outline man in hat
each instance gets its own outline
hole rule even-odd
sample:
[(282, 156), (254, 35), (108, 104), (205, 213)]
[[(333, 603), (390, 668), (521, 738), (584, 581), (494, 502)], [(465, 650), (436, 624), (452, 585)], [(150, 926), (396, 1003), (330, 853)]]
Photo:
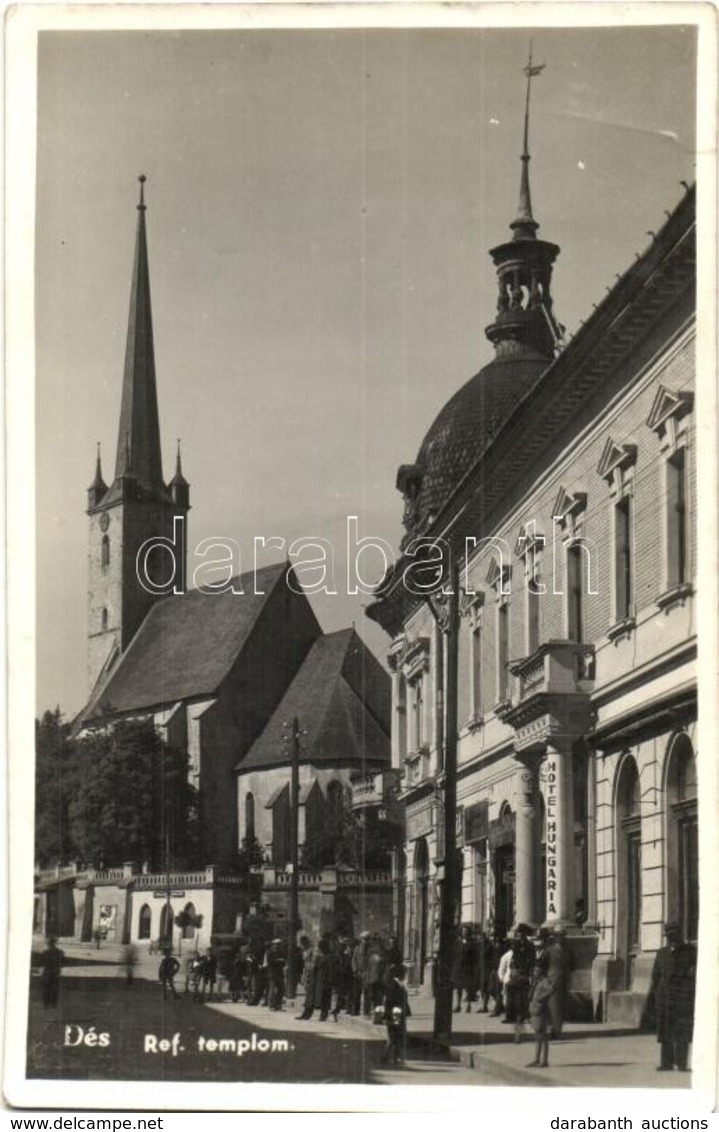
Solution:
[(515, 932), (515, 938), (512, 945), (508, 980), (505, 984), (505, 1001), (506, 1005), (505, 1022), (513, 1022), (515, 1026), (515, 1040), (519, 1041), (521, 1033), (521, 1026), (528, 1016), (528, 992), (535, 959), (535, 948), (530, 939), (533, 930), (527, 923), (518, 923)]
[(666, 945), (657, 951), (652, 976), (652, 991), (655, 1007), (657, 1031), (657, 1039), (661, 1047), (659, 1071), (668, 1071), (676, 1068), (684, 1072), (688, 1071), (688, 1051), (693, 1031), (696, 965), (697, 959), (695, 948), (683, 940), (681, 926), (675, 922), (667, 922), (664, 928)]

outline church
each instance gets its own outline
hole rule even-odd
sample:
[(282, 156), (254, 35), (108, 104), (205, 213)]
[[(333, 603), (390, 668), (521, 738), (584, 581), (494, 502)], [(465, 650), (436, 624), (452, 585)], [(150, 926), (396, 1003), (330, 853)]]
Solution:
[[(679, 921), (685, 939), (697, 943), (699, 911), (697, 707), (695, 325), (695, 193), (689, 185), (662, 226), (568, 341), (555, 313), (551, 279), (561, 248), (539, 235), (530, 189), (529, 116), (530, 60), (517, 207), (506, 238), (489, 252), (496, 272), (496, 304), (485, 331), (496, 356), (454, 394), (430, 426), (415, 458), (399, 468), (396, 485), (404, 500), (404, 529), (400, 558), (382, 582), (368, 614), (388, 633), (392, 686), (392, 766), (401, 779), (406, 818), (405, 842), (394, 861), (404, 952), (414, 982), (429, 992), (437, 960), (441, 893), (445, 875), (446, 749), (455, 741), (459, 920), (503, 939), (521, 922), (563, 931), (572, 959), (571, 998), (574, 1015), (640, 1024), (646, 1008), (652, 967), (666, 920)], [(448, 704), (450, 637), (432, 605), (404, 584), (418, 540), (448, 544), (459, 572), (456, 697)]]
[[(340, 833), (350, 802), (351, 778), (381, 771), (390, 763), (390, 677), (352, 628), (325, 635), (289, 562), (264, 567), (220, 585), (187, 590), (185, 579), (190, 487), (182, 472), (179, 447), (174, 477), (167, 484), (163, 478), (146, 230), (145, 177), (141, 179), (116, 461), (112, 483), (104, 483), (99, 452), (94, 479), (88, 491), (88, 701), (75, 722), (76, 736), (129, 719), (151, 720), (170, 747), (188, 752), (190, 778), (198, 793), (201, 857), (190, 872), (150, 874), (144, 862), (94, 862), (85, 867), (57, 868), (52, 875), (39, 877), (36, 927), (89, 940), (99, 927), (115, 942), (168, 938), (177, 913), (187, 912), (185, 934), (196, 939), (195, 926), (202, 923), (205, 943), (212, 933), (232, 932), (252, 901), (266, 903), (280, 922), (287, 910), (291, 829), (290, 758), (286, 727), (296, 718), (301, 729), (297, 807), (302, 926), (313, 934), (334, 928), (340, 912), (344, 928), (355, 931), (370, 925), (387, 931), (391, 897), (390, 880), (377, 839), (365, 827), (359, 859), (342, 868), (326, 831)], [(241, 847), (254, 852), (251, 892), (236, 870)]]

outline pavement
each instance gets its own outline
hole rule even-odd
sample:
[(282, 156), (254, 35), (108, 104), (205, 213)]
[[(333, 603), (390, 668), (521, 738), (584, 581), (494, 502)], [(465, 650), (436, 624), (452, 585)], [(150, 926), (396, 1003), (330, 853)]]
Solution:
[[(477, 1084), (543, 1087), (690, 1089), (692, 1073), (657, 1072), (658, 1046), (655, 1035), (611, 1023), (565, 1023), (561, 1038), (551, 1043), (548, 1069), (530, 1068), (527, 1063), (534, 1057), (534, 1037), (527, 1025), (519, 1043), (514, 1042), (514, 1027), (472, 1007), (471, 1013), (453, 1013), (452, 1035), (442, 1042), (433, 1037), (434, 999), (410, 990), (411, 1016), (408, 1020), (408, 1062), (418, 1059), (439, 1065), (448, 1058), (471, 1072), (460, 1076)], [(370, 1019), (340, 1015), (340, 1022), (297, 1021), (302, 999), (295, 1004), (286, 1002), (283, 1011), (273, 1012), (264, 1007), (223, 1001), (204, 1004), (206, 1008), (221, 1015), (222, 1019), (290, 1033), (297, 1031), (332, 1040), (384, 1040), (384, 1027), (373, 1025)], [(85, 977), (108, 976), (108, 964), (117, 966), (117, 977), (123, 977), (120, 947), (104, 946), (100, 949), (59, 941), (68, 961), (63, 974)], [(156, 982), (159, 957), (139, 948), (135, 977)], [(177, 980), (178, 989), (183, 989), (182, 975)]]

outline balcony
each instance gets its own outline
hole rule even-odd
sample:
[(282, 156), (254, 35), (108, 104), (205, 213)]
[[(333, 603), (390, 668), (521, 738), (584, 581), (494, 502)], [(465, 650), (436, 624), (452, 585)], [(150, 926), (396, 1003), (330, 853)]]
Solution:
[(417, 785), (430, 777), (430, 755), (428, 745), (424, 745), (417, 750), (407, 753), (404, 760), (405, 768), (405, 779), (404, 786), (405, 790), (410, 787)]
[(545, 643), (532, 655), (514, 662), (509, 665), (513, 680), (511, 702), (503, 713), (503, 719), (515, 729), (515, 744), (518, 751), (544, 746), (547, 742), (574, 739), (586, 731), (589, 725), (589, 695), (593, 687), (594, 673), (594, 646), (563, 640), (553, 640)]

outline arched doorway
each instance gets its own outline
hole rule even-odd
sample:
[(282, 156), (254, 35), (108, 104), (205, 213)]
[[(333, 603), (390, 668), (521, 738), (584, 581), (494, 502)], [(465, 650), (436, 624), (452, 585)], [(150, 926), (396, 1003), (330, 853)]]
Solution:
[(515, 900), (515, 841), (514, 818), (510, 805), (506, 802), (501, 807), (498, 823), (491, 823), (495, 828), (490, 830), (490, 841), (494, 841), (493, 865), (495, 897), (495, 933), (501, 938), (506, 938), (514, 922)]
[(641, 947), (642, 863), (641, 850), (641, 806), (640, 781), (636, 763), (632, 756), (626, 756), (621, 765), (617, 781), (616, 804), (617, 884), (616, 902), (617, 948), (619, 957), (624, 961), (625, 989), (632, 989), (634, 964)]
[(151, 939), (151, 909), (148, 904), (144, 904), (140, 910), (138, 920), (138, 940)]
[(174, 914), (171, 906), (164, 902), (162, 909), (160, 920), (160, 939), (164, 942), (171, 942), (174, 922)]
[(424, 982), (425, 967), (428, 955), (429, 899), (429, 855), (427, 843), (425, 838), (419, 838), (415, 844), (414, 864), (416, 921), (414, 948), (414, 957), (417, 968), (417, 978), (420, 983)]
[(698, 936), (699, 898), (698, 843), (698, 819), (696, 762), (691, 740), (684, 732), (672, 739), (667, 763), (666, 788), (667, 850), (667, 919), (679, 922), (685, 939), (696, 944)]

